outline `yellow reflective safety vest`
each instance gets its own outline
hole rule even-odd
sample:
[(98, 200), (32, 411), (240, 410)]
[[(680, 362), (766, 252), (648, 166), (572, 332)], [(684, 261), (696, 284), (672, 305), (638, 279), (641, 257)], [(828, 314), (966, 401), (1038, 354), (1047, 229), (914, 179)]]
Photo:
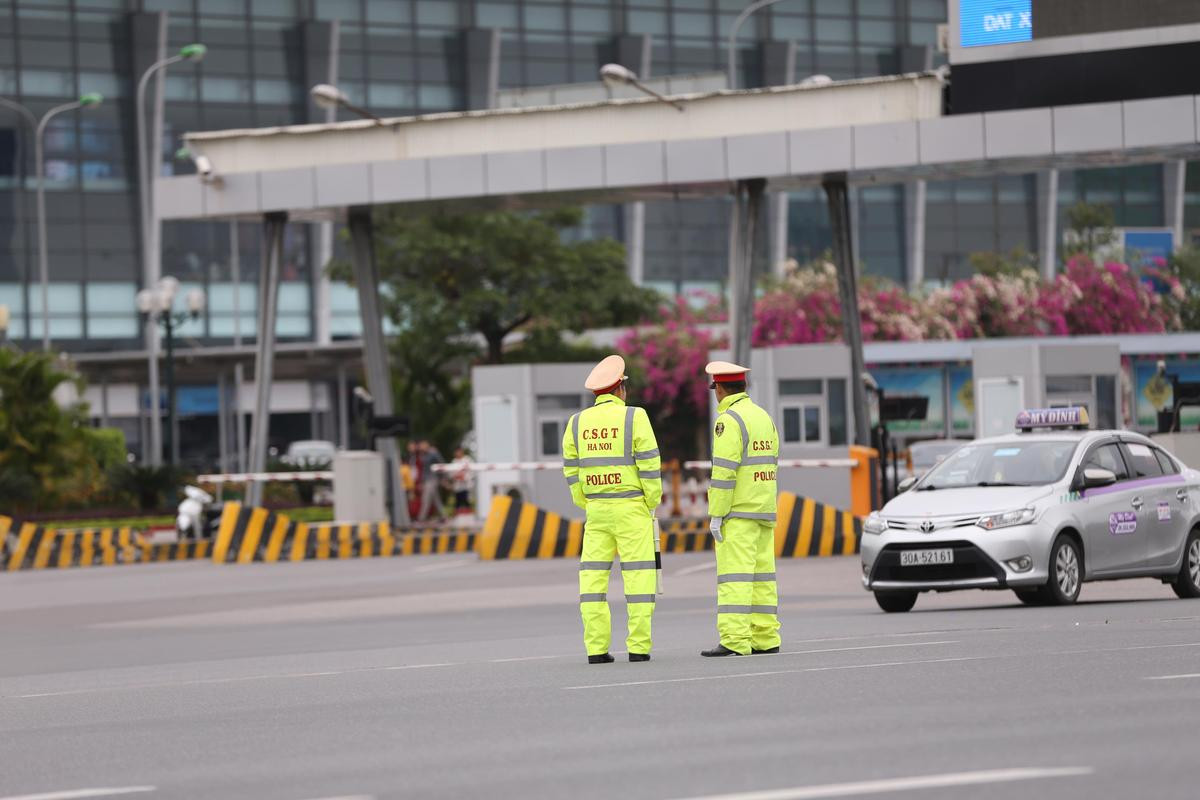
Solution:
[(713, 440), (712, 475), (708, 496), (709, 512), (712, 517), (749, 519), (775, 522), (777, 504), (776, 473), (779, 449), (779, 439), (776, 427), (767, 412), (753, 402), (745, 392), (725, 397), (719, 405)]
[(596, 398), (595, 405), (572, 416), (565, 432), (562, 444), (564, 463), (563, 471), (575, 504), (585, 509), (594, 502), (641, 501), (652, 515), (661, 501), (662, 493), (660, 454), (648, 416), (644, 409), (627, 405), (613, 394), (604, 394)]

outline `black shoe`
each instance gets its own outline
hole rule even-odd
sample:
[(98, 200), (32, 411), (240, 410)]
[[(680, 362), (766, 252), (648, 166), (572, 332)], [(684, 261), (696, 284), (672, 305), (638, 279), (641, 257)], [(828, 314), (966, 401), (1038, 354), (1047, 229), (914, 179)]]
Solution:
[(588, 664), (594, 664), (611, 663), (615, 661), (614, 657), (607, 653), (597, 655), (588, 655)]
[(630, 652), (628, 655), (628, 660), (631, 662), (644, 662), (652, 660), (649, 654), (643, 654)]
[(701, 655), (704, 657), (716, 657), (735, 656), (742, 655), (720, 644), (709, 650), (701, 651)]
[(779, 646), (774, 646), (776, 647), (765, 649), (752, 649), (752, 654), (777, 654), (781, 651)]

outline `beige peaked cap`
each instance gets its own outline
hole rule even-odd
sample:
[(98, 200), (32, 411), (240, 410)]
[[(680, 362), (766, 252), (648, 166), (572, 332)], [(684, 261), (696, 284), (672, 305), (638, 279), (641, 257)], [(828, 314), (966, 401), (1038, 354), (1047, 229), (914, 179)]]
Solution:
[(585, 388), (594, 392), (612, 387), (626, 378), (625, 371), (625, 361), (620, 355), (609, 355), (595, 366), (585, 381)]

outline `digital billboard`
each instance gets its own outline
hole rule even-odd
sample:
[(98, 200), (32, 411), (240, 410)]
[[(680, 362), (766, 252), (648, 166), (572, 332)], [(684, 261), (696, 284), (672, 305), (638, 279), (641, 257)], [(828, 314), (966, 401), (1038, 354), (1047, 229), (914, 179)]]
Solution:
[(1033, 37), (1033, 17), (1032, 0), (962, 0), (959, 11), (960, 46), (964, 48), (1031, 41)]

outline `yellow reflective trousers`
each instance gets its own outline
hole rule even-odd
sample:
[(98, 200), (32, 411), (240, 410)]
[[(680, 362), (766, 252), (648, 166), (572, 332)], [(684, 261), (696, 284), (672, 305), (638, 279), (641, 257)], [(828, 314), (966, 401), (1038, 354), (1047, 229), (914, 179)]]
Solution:
[(597, 655), (609, 652), (611, 636), (611, 617), (607, 594), (614, 557), (619, 554), (628, 620), (627, 650), (631, 653), (648, 654), (651, 649), (651, 625), (656, 595), (656, 569), (652, 518), (643, 503), (615, 500), (604, 503), (604, 510), (589, 507), (581, 554), (579, 577), (580, 607), (587, 655)]
[(751, 650), (766, 650), (780, 646), (779, 623), (777, 613), (778, 599), (775, 569), (775, 547), (774, 524), (755, 520), (727, 518), (722, 528), (723, 541), (715, 544), (718, 578), (717, 626), (722, 646), (742, 654), (750, 654)]

